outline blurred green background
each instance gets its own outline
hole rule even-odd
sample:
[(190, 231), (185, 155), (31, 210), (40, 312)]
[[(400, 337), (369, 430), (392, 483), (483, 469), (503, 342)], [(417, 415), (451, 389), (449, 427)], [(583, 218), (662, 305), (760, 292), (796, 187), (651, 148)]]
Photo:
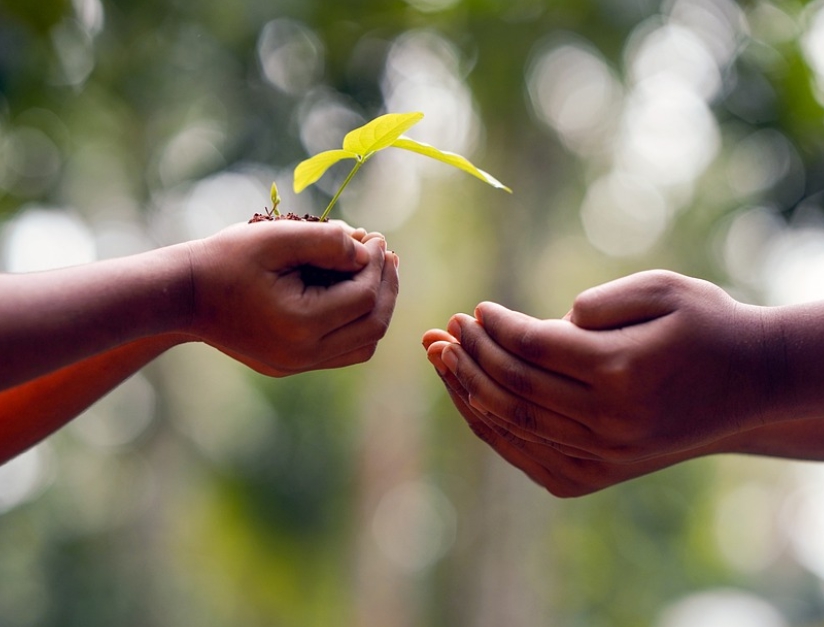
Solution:
[(349, 369), (269, 381), (203, 346), (179, 347), (148, 367), (47, 442), (0, 468), (0, 624), (4, 627), (330, 626), (375, 627), (802, 627), (824, 625), (824, 472), (818, 465), (738, 457), (698, 460), (578, 500), (557, 500), (501, 461), (473, 437), (447, 399), (419, 344), (422, 332), (487, 298), (544, 318), (564, 315), (579, 290), (637, 270), (662, 267), (713, 280), (747, 303), (782, 304), (824, 297), (824, 4), (787, 1), (677, 0), (239, 0), (0, 0), (0, 262), (4, 271), (28, 271), (121, 255), (207, 235), (266, 207), (270, 180), (278, 181), (287, 211), (320, 213), (342, 172), (334, 171), (300, 197), (291, 193), (291, 169), (309, 154), (338, 146), (344, 133), (382, 112), (424, 111), (426, 117), (409, 135), (466, 155), (514, 189), (512, 197), (420, 156), (387, 150), (371, 162), (344, 196), (338, 217), (385, 234), (401, 259), (401, 293), (393, 324), (372, 362)]

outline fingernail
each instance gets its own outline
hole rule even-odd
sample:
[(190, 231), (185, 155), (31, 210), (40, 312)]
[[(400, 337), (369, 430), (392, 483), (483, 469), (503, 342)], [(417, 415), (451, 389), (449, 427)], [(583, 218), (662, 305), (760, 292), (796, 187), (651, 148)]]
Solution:
[(398, 269), (399, 267), (399, 256), (392, 251), (395, 268)]
[(356, 241), (356, 262), (362, 265), (366, 265), (369, 261), (370, 257), (369, 252), (365, 245), (364, 245)]
[(456, 372), (458, 364), (458, 358), (454, 349), (450, 346), (446, 346), (442, 352), (441, 358), (445, 366), (452, 372)]

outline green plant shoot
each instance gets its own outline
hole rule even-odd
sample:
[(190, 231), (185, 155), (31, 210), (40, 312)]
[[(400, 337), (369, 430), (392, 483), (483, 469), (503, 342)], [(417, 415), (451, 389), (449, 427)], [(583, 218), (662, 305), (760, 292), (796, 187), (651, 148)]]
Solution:
[(353, 159), (356, 163), (331, 200), (320, 219), (326, 219), (343, 191), (361, 167), (379, 151), (391, 147), (403, 149), (429, 157), (458, 168), (497, 188), (511, 193), (510, 189), (488, 173), (478, 168), (465, 158), (455, 153), (442, 151), (430, 145), (414, 140), (403, 135), (406, 131), (417, 123), (424, 117), (422, 112), (383, 115), (350, 132), (344, 137), (342, 149), (324, 151), (299, 163), (294, 172), (294, 192), (299, 193), (320, 179), (331, 166), (344, 159)]
[(272, 204), (272, 209), (270, 213), (276, 215), (274, 216), (279, 216), (280, 214), (278, 207), (281, 201), (276, 183), (274, 181), (271, 186), (270, 193)]

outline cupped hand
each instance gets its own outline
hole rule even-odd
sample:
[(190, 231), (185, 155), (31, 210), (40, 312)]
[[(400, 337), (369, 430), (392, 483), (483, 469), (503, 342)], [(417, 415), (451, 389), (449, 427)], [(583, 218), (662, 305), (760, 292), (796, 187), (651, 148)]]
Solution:
[[(315, 369), (344, 366), (368, 360), (388, 328), (398, 292), (397, 257), (387, 252), (384, 237), (332, 223), (306, 223), (286, 220), (237, 225), (191, 245), (193, 296), (193, 311), (190, 333), (259, 371), (270, 376), (282, 376)], [(351, 274), (353, 278), (325, 287), (304, 285), (299, 269), (305, 265)]]
[(665, 468), (685, 460), (717, 452), (712, 446), (629, 463), (616, 463), (591, 458), (583, 451), (564, 450), (553, 441), (536, 437), (492, 415), (471, 398), (460, 382), (444, 363), (442, 357), (443, 350), (456, 340), (441, 330), (430, 330), (423, 336), (428, 358), (438, 372), (453, 403), (474, 434), (506, 461), (523, 472), (533, 481), (557, 497), (566, 498), (582, 496)]
[[(488, 302), (478, 306), (474, 316), (454, 315), (446, 332), (434, 330), (424, 336), (429, 356), (447, 382), (456, 406), (497, 450), (535, 477), (541, 467), (568, 478), (574, 488), (555, 487), (560, 492), (581, 492), (583, 486), (601, 487), (705, 453), (735, 434), (762, 426), (773, 418), (786, 374), (779, 328), (766, 309), (739, 304), (713, 284), (661, 271), (637, 274), (582, 293), (564, 320), (539, 320)], [(553, 482), (541, 475), (543, 485)]]

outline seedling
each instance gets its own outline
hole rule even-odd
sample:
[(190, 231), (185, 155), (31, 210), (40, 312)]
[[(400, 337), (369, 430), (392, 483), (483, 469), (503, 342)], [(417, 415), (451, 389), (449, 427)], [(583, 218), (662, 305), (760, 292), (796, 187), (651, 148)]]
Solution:
[[(331, 166), (343, 160), (350, 159), (354, 160), (354, 165), (320, 217), (320, 221), (325, 220), (349, 183), (366, 162), (380, 151), (391, 147), (403, 149), (429, 157), (458, 168), (480, 179), (494, 187), (511, 193), (510, 189), (488, 173), (478, 168), (465, 158), (457, 154), (440, 150), (432, 146), (402, 135), (410, 128), (419, 122), (424, 116), (422, 112), (387, 114), (374, 119), (363, 126), (351, 131), (344, 137), (342, 148), (322, 152), (299, 163), (294, 172), (294, 192), (298, 193), (319, 180)], [(277, 216), (277, 190), (273, 183), (272, 194), (273, 210)]]
[[(282, 216), (278, 208), (281, 200), (275, 183), (273, 181), (270, 192), (273, 207), (264, 214), (255, 213), (250, 222), (266, 221), (284, 218), (311, 221), (325, 221), (346, 187), (365, 163), (381, 150), (392, 147), (399, 148), (427, 156), (458, 168), (495, 187), (511, 193), (510, 189), (486, 172), (476, 167), (465, 158), (455, 153), (444, 151), (402, 135), (424, 117), (422, 113), (414, 112), (401, 114), (387, 114), (374, 119), (363, 126), (351, 131), (344, 137), (342, 149), (325, 151), (299, 163), (294, 172), (294, 191), (298, 193), (319, 180), (331, 166), (345, 159), (354, 159), (354, 165), (320, 217), (309, 215), (301, 217), (291, 213)], [(326, 286), (351, 278), (350, 274), (308, 266), (300, 266), (301, 279), (307, 285)]]

